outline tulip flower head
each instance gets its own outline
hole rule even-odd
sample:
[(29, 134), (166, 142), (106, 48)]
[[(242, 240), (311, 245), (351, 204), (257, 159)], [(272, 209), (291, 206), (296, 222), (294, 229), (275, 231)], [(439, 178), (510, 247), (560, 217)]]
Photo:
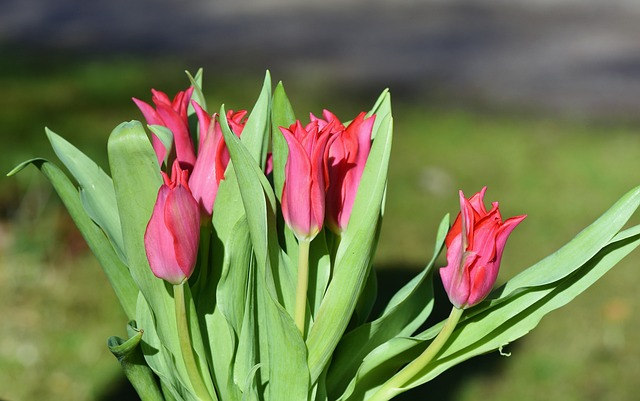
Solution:
[(527, 215), (523, 215), (510, 218), (503, 222), (500, 213), (497, 201), (492, 204), (492, 209), (487, 212), (483, 202), (486, 187), (467, 200), (460, 190), (460, 204), (461, 210), (449, 232), (445, 240), (447, 248), (447, 265), (439, 270), (443, 284), (449, 298), (453, 305), (461, 310), (475, 305), (482, 301), (490, 292), (496, 280), (504, 248), (507, 240), (512, 231)]
[(331, 134), (330, 129), (321, 129), (317, 121), (312, 121), (305, 127), (297, 120), (289, 129), (280, 127), (289, 148), (289, 152), (285, 168), (285, 179), (281, 201), (284, 220), (294, 233), (299, 241), (310, 241), (319, 233), (323, 225), (325, 209), (325, 194), (327, 181), (325, 177), (325, 150)]
[(326, 110), (322, 113), (326, 120), (317, 119), (322, 125), (329, 126), (334, 133), (330, 145), (326, 148), (327, 166), (329, 183), (326, 195), (326, 217), (327, 225), (334, 233), (339, 234), (346, 230), (362, 175), (371, 147), (371, 137), (375, 116), (365, 118), (365, 112), (361, 113), (345, 128), (335, 115)]
[(192, 195), (188, 185), (188, 171), (180, 169), (179, 161), (174, 161), (171, 178), (162, 172), (164, 183), (159, 189), (152, 215), (146, 229), (144, 238), (145, 248), (150, 267), (155, 276), (175, 285), (182, 283), (190, 277), (196, 264), (200, 234), (200, 213), (198, 204)]
[[(196, 157), (192, 140), (190, 135), (189, 128), (187, 110), (194, 88), (190, 86), (187, 90), (179, 92), (172, 101), (163, 91), (152, 90), (152, 98), (155, 108), (141, 100), (133, 98), (133, 100), (142, 112), (149, 125), (160, 125), (169, 129), (172, 133), (175, 146), (175, 157), (179, 162), (183, 169), (191, 169), (194, 165)], [(152, 144), (160, 165), (164, 162), (168, 155), (164, 145), (155, 135), (152, 135)]]
[[(210, 115), (196, 103), (192, 102), (199, 120), (200, 132), (200, 138), (197, 158), (189, 182), (193, 196), (199, 204), (204, 216), (211, 216), (216, 195), (220, 184), (230, 160), (230, 156), (223, 137), (217, 114)], [(230, 109), (227, 113), (227, 119), (232, 130), (239, 137), (244, 127), (246, 111), (234, 112)]]

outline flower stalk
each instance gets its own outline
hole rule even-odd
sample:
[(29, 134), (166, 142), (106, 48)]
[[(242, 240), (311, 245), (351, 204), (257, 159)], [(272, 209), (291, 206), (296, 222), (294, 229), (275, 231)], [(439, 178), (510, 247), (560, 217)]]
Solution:
[(296, 325), (303, 337), (305, 328), (307, 298), (309, 271), (309, 258), (310, 240), (303, 240), (299, 242), (298, 253), (298, 275), (296, 292), (295, 321)]
[(191, 340), (186, 310), (184, 282), (173, 286), (176, 318), (179, 341), (183, 359), (189, 379), (194, 388), (197, 397), (201, 400), (214, 400), (209, 393), (204, 382), (197, 364)]
[(383, 385), (373, 396), (369, 401), (385, 401), (394, 397), (398, 394), (397, 390), (402, 388), (407, 383), (421, 372), (434, 358), (440, 351), (447, 342), (460, 319), (464, 310), (454, 306), (448, 318), (439, 333), (423, 353), (407, 365)]

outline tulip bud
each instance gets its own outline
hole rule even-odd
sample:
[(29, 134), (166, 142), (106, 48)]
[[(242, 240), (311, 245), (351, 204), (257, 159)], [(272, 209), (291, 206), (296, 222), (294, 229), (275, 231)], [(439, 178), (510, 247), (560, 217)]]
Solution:
[(150, 267), (155, 276), (165, 280), (172, 284), (177, 285), (188, 279), (192, 273), (196, 264), (200, 234), (200, 215), (199, 208), (188, 187), (188, 171), (180, 169), (179, 162), (174, 161), (171, 179), (162, 171), (164, 184), (160, 187), (152, 215), (146, 229), (144, 238), (145, 248)]
[(347, 227), (364, 168), (371, 148), (371, 136), (375, 115), (365, 119), (365, 112), (360, 113), (345, 129), (335, 115), (326, 110), (322, 112), (327, 122), (319, 119), (323, 124), (330, 125), (335, 133), (332, 138), (326, 154), (329, 183), (326, 195), (326, 216), (327, 226), (336, 234), (342, 233)]
[(326, 182), (325, 175), (325, 149), (331, 134), (330, 130), (320, 129), (317, 121), (313, 121), (304, 128), (298, 120), (288, 129), (280, 127), (289, 148), (289, 153), (285, 168), (285, 179), (281, 203), (284, 220), (294, 233), (299, 241), (310, 241), (321, 231), (324, 219)]
[[(152, 90), (152, 100), (156, 107), (154, 108), (145, 102), (135, 98), (132, 99), (140, 109), (149, 125), (160, 125), (169, 129), (172, 133), (175, 146), (175, 156), (183, 169), (192, 169), (196, 158), (194, 148), (189, 129), (187, 110), (194, 88), (190, 86), (187, 90), (179, 92), (172, 101), (169, 98), (165, 93), (156, 90)], [(164, 144), (154, 135), (152, 135), (152, 144), (160, 165), (161, 165), (167, 156)]]
[[(220, 181), (224, 178), (224, 174), (230, 160), (230, 156), (223, 137), (221, 127), (216, 114), (211, 116), (193, 101), (194, 108), (198, 117), (200, 130), (200, 138), (197, 158), (189, 182), (189, 186), (204, 215), (211, 216)], [(230, 127), (235, 134), (239, 137), (244, 127), (246, 111), (235, 112), (228, 110), (227, 117)]]
[(490, 292), (496, 280), (504, 248), (507, 240), (512, 231), (527, 215), (523, 215), (510, 218), (503, 222), (500, 213), (497, 201), (492, 204), (492, 208), (488, 213), (482, 201), (487, 187), (467, 200), (460, 190), (460, 202), (461, 212), (457, 217), (445, 240), (447, 248), (447, 266), (440, 269), (441, 278), (445, 289), (452, 304), (459, 309), (464, 309), (475, 305), (482, 301)]

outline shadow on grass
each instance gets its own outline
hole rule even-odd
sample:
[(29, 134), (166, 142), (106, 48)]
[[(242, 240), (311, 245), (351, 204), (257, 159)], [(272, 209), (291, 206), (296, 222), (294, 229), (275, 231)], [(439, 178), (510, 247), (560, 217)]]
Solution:
[[(402, 401), (411, 401), (429, 399), (444, 401), (453, 401), (457, 399), (460, 391), (468, 379), (479, 377), (484, 377), (488, 379), (497, 375), (507, 360), (497, 352), (473, 358), (447, 371), (428, 383), (398, 396), (393, 400)], [(379, 285), (377, 301), (372, 312), (372, 316), (377, 316), (395, 293), (418, 273), (421, 267), (400, 265), (393, 266), (377, 266), (377, 276)], [(437, 273), (434, 277), (435, 308), (426, 325), (430, 326), (446, 318), (451, 307)], [(139, 399), (135, 391), (125, 378), (121, 377), (98, 399), (102, 401), (127, 401)]]

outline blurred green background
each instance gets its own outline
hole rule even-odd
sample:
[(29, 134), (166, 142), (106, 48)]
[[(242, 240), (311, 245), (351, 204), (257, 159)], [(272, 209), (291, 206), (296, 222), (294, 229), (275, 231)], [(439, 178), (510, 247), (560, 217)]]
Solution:
[[(629, 99), (640, 79), (640, 62), (602, 76), (597, 86), (579, 86), (582, 70), (559, 75), (552, 62), (542, 65), (558, 81), (528, 80), (526, 69), (512, 73), (527, 79), (511, 81), (500, 74), (505, 65), (495, 58), (496, 78), (471, 80), (459, 70), (465, 53), (473, 66), (474, 49), (462, 51), (459, 46), (487, 36), (487, 29), (471, 30), (467, 41), (443, 40), (443, 52), (412, 44), (417, 54), (430, 54), (444, 66), (434, 69), (421, 58), (407, 77), (402, 67), (376, 75), (376, 65), (360, 71), (340, 55), (354, 47), (336, 48), (332, 42), (310, 49), (296, 43), (296, 31), (289, 32), (290, 47), (255, 36), (241, 34), (248, 18), (233, 26), (227, 10), (221, 35), (207, 58), (198, 56), (201, 47), (176, 51), (180, 46), (167, 40), (150, 49), (139, 37), (130, 37), (132, 49), (117, 41), (92, 48), (80, 31), (71, 42), (54, 42), (44, 30), (13, 38), (0, 31), (0, 133), (4, 150), (0, 170), (6, 172), (25, 159), (42, 156), (55, 161), (43, 131), (44, 125), (71, 141), (108, 171), (105, 142), (112, 128), (122, 121), (142, 118), (130, 97), (149, 100), (151, 87), (172, 94), (188, 85), (183, 71), (205, 66), (204, 88), (210, 105), (224, 104), (233, 109), (250, 108), (257, 97), (266, 67), (276, 81), (282, 78), (299, 119), (328, 107), (345, 121), (371, 106), (381, 90), (391, 87), (395, 130), (384, 225), (375, 265), (380, 275), (381, 297), (388, 297), (430, 259), (437, 224), (445, 213), (457, 214), (458, 188), (470, 195), (488, 185), (487, 202), (499, 200), (504, 217), (525, 213), (530, 215), (509, 240), (498, 282), (502, 282), (560, 247), (640, 181), (640, 127), (637, 107)], [(50, 186), (31, 168), (0, 182), (0, 400), (117, 400), (132, 396), (113, 356), (107, 351), (106, 340), (110, 335), (124, 335), (126, 321), (105, 278)], [(506, 348), (511, 356), (489, 355), (474, 359), (400, 399), (478, 400), (636, 400), (636, 379), (640, 374), (640, 345), (636, 340), (640, 319), (637, 315), (640, 253), (634, 253), (572, 304), (547, 316), (531, 334)], [(453, 18), (452, 30), (469, 31), (459, 13), (436, 7), (440, 21)], [(350, 30), (337, 28), (340, 43), (350, 43)], [(404, 33), (396, 41), (421, 39), (422, 33)], [(506, 8), (506, 17), (529, 15), (517, 8)], [(320, 42), (327, 40), (321, 30), (306, 33)], [(533, 16), (548, 23), (555, 21), (539, 10)], [(341, 17), (340, 22), (354, 22), (369, 16)], [(449, 309), (441, 291), (437, 299), (442, 309)], [(505, 54), (519, 54), (515, 49), (497, 47)], [(367, 51), (375, 52), (382, 33)], [(245, 10), (257, 25), (261, 19)], [(290, 55), (303, 55), (288, 64)], [(611, 73), (628, 83), (622, 86)], [(485, 90), (494, 83), (497, 93)], [(525, 88), (516, 97), (513, 88)], [(448, 64), (452, 75), (443, 74)]]

